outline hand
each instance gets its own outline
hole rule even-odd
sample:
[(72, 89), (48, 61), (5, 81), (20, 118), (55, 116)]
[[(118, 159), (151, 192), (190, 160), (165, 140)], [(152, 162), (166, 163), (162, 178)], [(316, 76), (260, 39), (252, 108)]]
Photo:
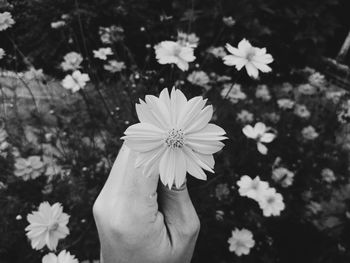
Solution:
[(197, 238), (200, 226), (199, 220), (189, 196), (186, 185), (177, 190), (170, 190), (158, 182), (159, 176), (144, 177), (141, 169), (135, 167), (136, 153), (130, 150), (127, 146), (123, 145), (114, 164), (108, 179), (94, 204), (93, 211), (99, 235), (101, 246), (101, 263), (118, 263), (122, 262), (133, 263), (185, 263), (190, 262)]

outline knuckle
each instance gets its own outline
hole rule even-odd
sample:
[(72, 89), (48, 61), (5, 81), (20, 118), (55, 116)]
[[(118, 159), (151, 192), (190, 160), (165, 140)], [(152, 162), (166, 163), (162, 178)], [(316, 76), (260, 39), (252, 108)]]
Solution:
[(181, 228), (182, 235), (188, 237), (188, 238), (192, 238), (198, 236), (200, 229), (200, 221), (197, 215), (194, 216), (190, 218), (192, 219), (187, 220), (186, 224), (184, 224)]
[(95, 219), (96, 219), (100, 218), (103, 213), (103, 209), (102, 204), (99, 197), (95, 200), (95, 201), (92, 208), (93, 215)]

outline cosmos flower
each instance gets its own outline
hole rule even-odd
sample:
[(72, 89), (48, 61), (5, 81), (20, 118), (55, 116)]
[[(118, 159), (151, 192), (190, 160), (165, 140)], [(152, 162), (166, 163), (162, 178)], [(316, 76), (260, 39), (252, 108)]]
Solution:
[(158, 44), (154, 47), (156, 55), (156, 58), (160, 64), (176, 64), (178, 68), (182, 70), (183, 71), (187, 71), (189, 67), (189, 62), (193, 62), (196, 58), (194, 55), (194, 51), (193, 47), (188, 46), (184, 46), (177, 42), (171, 41), (163, 41)]
[(227, 54), (224, 48), (225, 47), (211, 47), (206, 51), (209, 53), (213, 55), (214, 57), (218, 58), (222, 58), (226, 56)]
[(314, 127), (310, 125), (311, 126), (308, 126), (302, 129), (302, 132), (301, 132), (304, 139), (308, 140), (312, 140), (316, 139), (319, 135), (316, 131)]
[(310, 117), (311, 115), (310, 111), (309, 111), (305, 105), (302, 105), (299, 104), (295, 105), (294, 113), (301, 118), (305, 118), (306, 119)]
[(260, 180), (260, 176), (256, 176), (253, 180), (252, 178), (246, 175), (243, 175), (237, 183), (239, 187), (239, 193), (241, 196), (248, 197), (257, 201), (258, 201), (264, 192), (269, 188), (269, 184), (267, 182)]
[(223, 20), (223, 22), (226, 26), (231, 27), (235, 25), (236, 23), (236, 21), (231, 17), (233, 16), (228, 16), (230, 17), (223, 17), (222, 22)]
[(336, 179), (334, 172), (329, 168), (324, 168), (321, 172), (321, 174), (322, 178), (325, 182), (330, 183), (334, 182)]
[(90, 79), (88, 75), (88, 74), (81, 73), (81, 72), (77, 70), (72, 73), (72, 75), (68, 75), (64, 78), (62, 82), (62, 86), (66, 89), (71, 90), (73, 93), (78, 91), (86, 86), (86, 81), (87, 83)]
[(12, 27), (13, 24), (15, 24), (15, 22), (12, 17), (11, 13), (7, 12), (2, 12), (4, 13), (0, 13), (0, 31), (3, 31), (7, 29), (8, 28)]
[(294, 177), (294, 173), (286, 168), (284, 167), (278, 167), (272, 171), (272, 178), (275, 182), (280, 183), (282, 187), (287, 187), (292, 185), (293, 183)]
[(268, 150), (267, 147), (263, 144), (267, 143), (271, 143), (275, 138), (277, 136), (273, 133), (268, 132), (268, 129), (264, 123), (258, 122), (258, 124), (257, 122), (253, 128), (251, 125), (246, 125), (242, 130), (242, 131), (246, 136), (247, 137), (256, 141), (257, 143), (257, 147), (258, 151), (262, 154), (266, 155)]
[(4, 50), (5, 49), (0, 48), (0, 59), (2, 59), (5, 55), (6, 54)]
[(250, 251), (250, 249), (254, 247), (255, 243), (252, 232), (244, 228), (240, 230), (236, 228), (236, 229), (232, 231), (232, 236), (228, 239), (229, 247), (229, 251), (234, 252), (237, 256), (248, 255)]
[(244, 92), (241, 91), (241, 85), (239, 84), (234, 84), (226, 83), (220, 94), (222, 98), (226, 98), (228, 99), (234, 104), (238, 103), (240, 100), (244, 100), (248, 97), (247, 96)]
[(59, 240), (66, 237), (69, 233), (67, 226), (69, 219), (69, 215), (63, 212), (63, 209), (60, 203), (56, 203), (51, 206), (48, 202), (42, 202), (39, 207), (38, 211), (34, 211), (30, 214), (28, 214), (27, 219), (30, 224), (25, 228), (26, 234), (31, 241), (32, 248), (38, 250), (42, 249), (45, 245), (51, 250), (56, 250), (57, 245)]
[(51, 24), (51, 28), (56, 29), (60, 28), (66, 25), (66, 22), (61, 20), (60, 21), (52, 22)]
[(82, 67), (79, 65), (82, 63), (83, 59), (81, 55), (79, 53), (75, 52), (69, 52), (71, 53), (67, 53), (64, 57), (64, 61), (61, 64), (61, 66), (64, 71), (68, 71), (70, 70), (74, 71)]
[(304, 95), (314, 95), (317, 91), (316, 87), (307, 83), (308, 84), (302, 84), (297, 87), (299, 93), (303, 94)]
[(188, 46), (194, 48), (198, 47), (199, 39), (197, 35), (193, 33), (189, 34), (179, 31), (178, 30), (177, 42), (183, 46)]
[(259, 74), (259, 70), (265, 73), (269, 72), (273, 69), (266, 65), (273, 62), (273, 59), (271, 55), (266, 53), (266, 48), (261, 48), (253, 47), (250, 42), (243, 38), (238, 45), (238, 49), (234, 47), (229, 44), (226, 44), (226, 49), (231, 53), (223, 58), (224, 64), (230, 66), (235, 66), (238, 71), (245, 67), (247, 72), (250, 77), (257, 78)]
[(257, 88), (256, 92), (255, 94), (256, 98), (260, 99), (266, 102), (272, 99), (271, 98), (270, 92), (267, 86), (268, 85), (259, 85)]
[(294, 106), (295, 102), (289, 99), (285, 98), (277, 100), (278, 107), (282, 109), (292, 109)]
[(120, 72), (126, 68), (125, 63), (123, 62), (119, 62), (116, 60), (112, 60), (108, 61), (108, 64), (104, 65), (104, 69), (112, 73)]
[(57, 256), (53, 253), (46, 254), (42, 259), (42, 263), (78, 263), (78, 261), (75, 257), (68, 252), (69, 251), (63, 250)]
[(313, 85), (317, 87), (321, 87), (325, 85), (326, 82), (325, 77), (325, 76), (318, 72), (314, 72), (314, 73), (310, 75), (308, 79), (311, 85)]
[(34, 80), (40, 81), (45, 79), (45, 76), (42, 69), (35, 69), (34, 67), (30, 67), (25, 73), (24, 71), (24, 78), (29, 81)]
[(100, 48), (97, 50), (93, 50), (94, 57), (102, 60), (106, 60), (108, 55), (112, 55), (113, 53), (111, 48), (109, 47), (105, 48)]
[(242, 123), (249, 123), (253, 122), (254, 118), (254, 117), (253, 113), (252, 113), (248, 111), (243, 109), (243, 110), (240, 111), (237, 115), (237, 120), (241, 122)]
[(188, 75), (187, 80), (194, 85), (200, 86), (205, 88), (209, 88), (208, 87), (207, 83), (208, 84), (210, 80), (208, 75), (203, 71), (193, 71), (192, 73)]
[(180, 90), (172, 89), (171, 95), (165, 87), (160, 94), (159, 98), (151, 95), (147, 95), (144, 101), (140, 100), (140, 104), (136, 104), (136, 110), (140, 122), (129, 127), (125, 132), (124, 138), (126, 146), (139, 153), (136, 163), (136, 167), (142, 167), (145, 174), (149, 176), (155, 174), (160, 174), (160, 180), (170, 188), (174, 185), (178, 188), (185, 182), (186, 172), (199, 179), (206, 180), (206, 175), (202, 169), (213, 172), (214, 162), (213, 154), (221, 150), (224, 144), (220, 141), (226, 139), (224, 130), (216, 125), (208, 123), (211, 119), (213, 114), (213, 106), (205, 106), (206, 101), (200, 96), (188, 100)]
[(281, 212), (285, 209), (285, 205), (283, 201), (283, 197), (279, 192), (278, 194), (274, 188), (270, 188), (265, 191), (264, 192), (258, 201), (260, 207), (263, 211), (263, 215), (266, 217), (275, 216), (279, 216)]
[(20, 177), (24, 180), (26, 181), (30, 179), (35, 179), (40, 176), (43, 172), (44, 168), (44, 164), (41, 160), (40, 156), (31, 156), (26, 159), (24, 158), (17, 158), (15, 164), (15, 170), (14, 172), (15, 176)]

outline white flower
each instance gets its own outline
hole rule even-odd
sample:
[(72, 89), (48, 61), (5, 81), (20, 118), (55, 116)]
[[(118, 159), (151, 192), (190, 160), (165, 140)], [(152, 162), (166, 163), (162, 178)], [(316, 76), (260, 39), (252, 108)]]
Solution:
[(277, 193), (275, 189), (274, 188), (270, 188), (265, 191), (261, 197), (258, 202), (260, 207), (263, 211), (263, 215), (266, 217), (273, 216), (279, 216), (281, 212), (285, 209), (285, 205), (283, 201), (283, 197), (281, 194)]
[(43, 172), (44, 168), (44, 164), (41, 160), (40, 156), (31, 156), (26, 159), (22, 158), (17, 158), (15, 164), (15, 170), (14, 172), (15, 176), (20, 177), (24, 180), (26, 181), (30, 179), (35, 179), (40, 176)]
[(57, 245), (59, 240), (66, 237), (69, 233), (67, 226), (69, 220), (69, 216), (63, 212), (63, 209), (60, 203), (56, 203), (51, 206), (48, 202), (42, 202), (39, 207), (38, 211), (34, 211), (30, 214), (28, 214), (27, 219), (30, 224), (25, 228), (26, 234), (31, 241), (32, 248), (38, 250), (42, 249), (45, 245), (51, 250), (56, 250)]
[(4, 50), (5, 49), (0, 48), (0, 59), (2, 59), (5, 55), (6, 54)]
[(261, 48), (253, 47), (250, 42), (244, 39), (238, 44), (238, 48), (235, 48), (229, 44), (226, 44), (226, 48), (231, 54), (224, 57), (224, 64), (230, 66), (235, 66), (238, 71), (245, 67), (247, 72), (250, 77), (257, 78), (259, 74), (259, 70), (265, 73), (272, 70), (267, 64), (273, 63), (273, 59), (271, 55), (266, 53), (266, 48)]
[(331, 100), (334, 104), (340, 103), (339, 102), (341, 98), (346, 92), (345, 90), (329, 90), (331, 91), (327, 91), (325, 95), (327, 99)]
[(62, 82), (62, 86), (66, 89), (71, 90), (73, 93), (78, 91), (86, 86), (86, 81), (87, 83), (90, 79), (88, 75), (88, 74), (81, 73), (81, 72), (77, 70), (72, 73), (72, 75), (68, 75), (64, 78)]
[(330, 183), (334, 182), (336, 179), (335, 175), (334, 174), (333, 170), (332, 170), (328, 168), (324, 168), (321, 172), (321, 174), (322, 178), (325, 182)]
[(113, 73), (120, 72), (126, 68), (125, 63), (123, 62), (119, 62), (116, 60), (112, 60), (108, 61), (109, 64), (104, 65), (104, 69), (105, 69), (110, 72)]
[(241, 85), (239, 84), (234, 84), (226, 83), (220, 94), (221, 94), (222, 98), (226, 98), (230, 100), (233, 104), (235, 104), (239, 102), (239, 100), (244, 100), (248, 97), (247, 96), (244, 92), (241, 91)]
[(322, 87), (325, 83), (325, 76), (321, 74), (318, 72), (314, 72), (314, 73), (310, 75), (308, 79), (312, 86), (313, 85), (317, 87)]
[(45, 255), (42, 259), (42, 263), (78, 263), (78, 261), (75, 257), (68, 252), (69, 251), (63, 250), (56, 256), (55, 254), (51, 253)]
[(45, 77), (42, 69), (38, 69), (38, 70), (33, 67), (30, 67), (30, 69), (24, 73), (24, 78), (29, 81), (34, 80), (40, 81), (45, 79)]
[(302, 118), (308, 119), (311, 115), (310, 111), (309, 111), (305, 105), (303, 105), (297, 104), (295, 107), (294, 112), (296, 115)]
[(80, 64), (81, 64), (83, 60), (82, 56), (79, 53), (75, 52), (69, 52), (71, 53), (67, 53), (64, 57), (64, 61), (61, 64), (61, 66), (64, 71), (68, 71), (71, 70), (73, 71), (78, 69), (81, 68)]
[(192, 73), (188, 75), (187, 80), (194, 85), (197, 85), (205, 88), (209, 88), (208, 87), (209, 80), (210, 80), (208, 75), (203, 71), (193, 71)]
[(268, 129), (264, 123), (258, 122), (258, 124), (257, 122), (253, 128), (251, 125), (246, 125), (242, 130), (242, 131), (246, 136), (247, 137), (256, 140), (257, 144), (257, 148), (260, 153), (266, 155), (268, 150), (267, 147), (262, 143), (270, 143), (275, 139), (276, 135), (268, 132)]
[(223, 22), (226, 26), (231, 27), (235, 25), (236, 23), (236, 21), (231, 17), (233, 16), (228, 16), (230, 17), (223, 17), (222, 22), (223, 20)]
[(177, 42), (182, 45), (184, 46), (188, 46), (194, 48), (196, 48), (198, 45), (199, 39), (197, 35), (193, 33), (189, 34), (182, 32), (178, 31)]
[(205, 106), (206, 101), (200, 96), (187, 100), (183, 93), (179, 90), (173, 89), (170, 95), (166, 87), (160, 94), (159, 98), (148, 94), (145, 98), (145, 102), (140, 99), (140, 104), (136, 104), (136, 110), (140, 123), (130, 126), (125, 132), (124, 138), (126, 146), (139, 153), (136, 163), (137, 167), (143, 166), (145, 174), (149, 176), (153, 174), (160, 174), (161, 182), (171, 188), (175, 182), (175, 187), (179, 187), (185, 182), (186, 172), (199, 179), (206, 180), (206, 175), (202, 169), (213, 172), (214, 163), (213, 154), (221, 150), (224, 144), (220, 141), (226, 139), (224, 130), (216, 125), (207, 123), (211, 120), (213, 113), (213, 106)]
[(187, 71), (189, 67), (189, 62), (193, 62), (196, 58), (194, 55), (194, 51), (193, 47), (188, 46), (184, 46), (177, 42), (171, 41), (163, 41), (158, 44), (154, 47), (156, 55), (156, 58), (160, 64), (175, 64), (183, 71)]
[(282, 187), (287, 187), (293, 184), (294, 177), (294, 173), (286, 168), (282, 167), (281, 167), (274, 169), (272, 172), (272, 178), (275, 182), (280, 183)]
[(225, 47), (211, 47), (206, 51), (211, 54), (217, 58), (222, 58), (226, 56), (227, 54), (224, 48)]
[(289, 99), (283, 98), (285, 99), (281, 99), (277, 100), (278, 107), (282, 109), (292, 109), (294, 106), (295, 102)]
[(304, 139), (308, 140), (312, 140), (316, 139), (319, 135), (316, 131), (314, 127), (312, 126), (308, 126), (304, 128), (303, 128), (301, 133), (304, 138)]
[(55, 21), (57, 22), (52, 22), (51, 24), (51, 28), (56, 29), (60, 28), (66, 25), (66, 22), (64, 21)]
[(257, 88), (255, 95), (257, 99), (258, 98), (264, 101), (268, 101), (272, 98), (271, 97), (268, 87), (265, 85), (259, 85)]
[(2, 12), (4, 13), (0, 13), (0, 31), (3, 31), (7, 29), (8, 28), (12, 27), (13, 24), (15, 24), (15, 22), (12, 17), (11, 13), (7, 12)]
[(108, 55), (112, 55), (113, 53), (111, 48), (109, 47), (105, 48), (100, 48), (97, 50), (93, 50), (94, 56), (96, 58), (98, 58), (102, 60), (106, 60)]
[(304, 95), (314, 95), (317, 91), (316, 87), (307, 83), (308, 84), (302, 84), (298, 86), (298, 92)]
[(228, 239), (229, 247), (229, 251), (234, 252), (237, 256), (248, 255), (250, 251), (250, 249), (254, 247), (255, 243), (252, 232), (244, 228), (240, 230), (236, 228), (236, 229), (232, 231), (232, 236)]
[(252, 113), (248, 111), (243, 109), (242, 111), (237, 114), (237, 120), (243, 123), (250, 123), (254, 120), (254, 116), (253, 113)]
[(256, 201), (260, 200), (261, 197), (264, 192), (269, 188), (269, 184), (265, 181), (261, 181), (259, 176), (257, 176), (253, 179), (247, 175), (243, 175), (237, 183), (239, 187), (239, 194), (242, 196), (248, 197)]

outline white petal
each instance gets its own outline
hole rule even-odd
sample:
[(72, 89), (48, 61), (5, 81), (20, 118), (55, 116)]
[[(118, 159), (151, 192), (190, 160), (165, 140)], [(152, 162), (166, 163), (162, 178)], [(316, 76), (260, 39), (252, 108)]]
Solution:
[(257, 138), (257, 134), (254, 128), (250, 125), (246, 125), (242, 130), (242, 131), (246, 136), (247, 137), (252, 139), (256, 139)]
[(213, 155), (209, 154), (210, 155), (198, 153), (194, 152), (195, 155), (203, 162), (209, 166), (209, 167), (213, 169), (215, 164), (215, 161)]
[(261, 71), (265, 73), (270, 72), (272, 71), (271, 67), (270, 67), (263, 63), (255, 62), (257, 61), (252, 61), (251, 63), (257, 68)]
[(160, 123), (164, 124), (165, 127), (169, 128), (170, 126), (170, 114), (168, 108), (164, 103), (163, 101), (156, 97), (152, 95), (147, 95), (145, 98), (147, 104), (149, 105), (154, 116), (159, 119)]
[(196, 162), (189, 158), (186, 158), (186, 160), (187, 172), (193, 176), (194, 177), (201, 180), (206, 180), (207, 178), (207, 176), (206, 175), (202, 169)]
[(178, 189), (179, 188), (184, 184), (186, 176), (187, 169), (186, 162), (185, 154), (181, 151), (177, 151), (176, 156), (176, 162), (175, 181), (175, 185)]
[(260, 153), (264, 155), (266, 155), (268, 150), (266, 146), (259, 142), (257, 144), (257, 148)]
[(148, 139), (146, 138), (153, 140), (163, 138), (161, 137), (165, 135), (165, 132), (156, 126), (149, 123), (139, 123), (132, 125), (125, 130), (127, 131), (124, 132), (126, 136), (124, 137), (129, 138), (137, 138)]
[(145, 166), (153, 166), (157, 159), (160, 159), (165, 150), (165, 144), (164, 146), (156, 148), (156, 149), (150, 151), (138, 153), (135, 164), (136, 167)]
[(186, 129), (186, 139), (196, 139), (207, 140), (211, 140), (211, 137), (219, 137), (225, 135), (226, 133), (222, 128), (214, 124), (210, 123), (209, 123), (202, 129), (196, 132), (188, 132)]
[(271, 133), (264, 133), (260, 139), (261, 142), (265, 143), (269, 143), (273, 141), (276, 136), (275, 134)]
[(213, 173), (215, 173), (214, 172), (211, 167), (201, 160), (195, 153), (192, 149), (186, 146), (185, 146), (182, 148), (187, 157), (194, 161), (194, 162), (202, 168)]
[(225, 46), (228, 51), (235, 56), (240, 57), (244, 57), (245, 55), (242, 51), (238, 49), (227, 43)]
[[(160, 161), (159, 167), (160, 177), (161, 182), (166, 186), (168, 185), (168, 182), (172, 182), (174, 181), (174, 163), (175, 161), (174, 150), (170, 148), (167, 148)], [(170, 188), (172, 187), (172, 184), (170, 183), (169, 189)]]
[(219, 151), (224, 147), (224, 143), (223, 143), (219, 141), (197, 140), (192, 140), (188, 142), (186, 142), (186, 145), (195, 151), (204, 154), (211, 154), (215, 153)]
[(259, 122), (255, 124), (254, 129), (257, 134), (260, 135), (264, 134), (266, 131), (266, 125), (264, 123), (260, 122)]
[(196, 120), (197, 117), (200, 113), (204, 106), (206, 102), (201, 96), (197, 96), (199, 97), (195, 97), (188, 101), (186, 108), (182, 113), (181, 111), (181, 116), (179, 116), (179, 122), (180, 120), (179, 126), (186, 130), (189, 125), (193, 123), (192, 122)]
[(160, 118), (156, 118), (152, 112), (149, 108), (149, 107), (144, 101), (140, 100), (140, 104), (136, 104), (136, 110), (138, 117), (139, 121), (141, 122), (153, 124), (159, 128), (165, 129), (166, 128), (164, 124), (158, 119)]
[(242, 52), (244, 52), (244, 54), (246, 54), (251, 51), (252, 47), (253, 48), (249, 41), (244, 38), (244, 39), (241, 40), (238, 45), (238, 49)]
[(248, 62), (245, 66), (247, 72), (249, 76), (255, 78), (255, 79), (258, 78), (259, 73), (257, 68), (250, 62)]
[(208, 124), (212, 117), (213, 113), (213, 109), (212, 105), (210, 105), (201, 110), (201, 111), (195, 121), (186, 128), (186, 133), (190, 133), (198, 131), (202, 129)]

